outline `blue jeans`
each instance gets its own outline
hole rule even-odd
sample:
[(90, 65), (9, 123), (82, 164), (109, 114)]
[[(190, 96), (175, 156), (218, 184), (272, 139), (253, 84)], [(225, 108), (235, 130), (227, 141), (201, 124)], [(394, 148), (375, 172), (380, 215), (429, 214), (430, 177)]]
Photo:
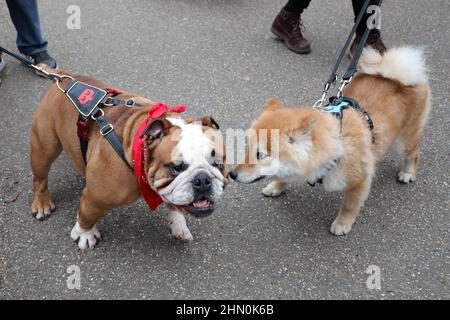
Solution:
[(46, 50), (48, 42), (42, 35), (39, 18), (37, 0), (6, 0), (12, 21), (17, 31), (16, 43), (20, 52), (26, 56), (33, 55)]

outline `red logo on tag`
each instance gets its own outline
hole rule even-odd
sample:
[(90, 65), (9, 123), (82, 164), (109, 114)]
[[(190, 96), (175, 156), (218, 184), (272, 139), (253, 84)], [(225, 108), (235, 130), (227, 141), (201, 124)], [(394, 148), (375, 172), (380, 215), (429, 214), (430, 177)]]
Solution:
[(78, 98), (78, 102), (79, 101), (81, 105), (84, 105), (90, 101), (92, 101), (95, 93), (92, 89), (85, 89)]

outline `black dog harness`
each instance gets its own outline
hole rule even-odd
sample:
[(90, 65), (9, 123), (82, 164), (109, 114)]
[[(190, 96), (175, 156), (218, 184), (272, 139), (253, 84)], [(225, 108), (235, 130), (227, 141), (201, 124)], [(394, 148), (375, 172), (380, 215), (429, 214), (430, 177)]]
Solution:
[[(368, 124), (368, 126), (371, 131), (375, 128), (372, 120), (370, 116), (366, 110), (355, 100), (351, 98), (347, 97), (330, 97), (330, 103), (319, 110), (325, 113), (329, 113), (333, 115), (340, 120), (341, 131), (342, 131), (342, 127), (343, 111), (346, 109), (352, 109), (362, 113), (365, 119)], [(374, 143), (374, 138), (372, 134), (373, 140)]]
[[(340, 130), (342, 133), (342, 120), (344, 115), (343, 111), (347, 109), (352, 109), (362, 113), (371, 131), (375, 128), (372, 120), (367, 111), (355, 100), (351, 98), (347, 97), (330, 97), (330, 103), (320, 109), (320, 112), (328, 113), (336, 117), (340, 122)], [(315, 186), (316, 183), (322, 184), (324, 178), (338, 163), (339, 159), (334, 159), (321, 167), (321, 169), (323, 172), (321, 176), (315, 177), (315, 181), (306, 181), (311, 186)], [(372, 143), (376, 142), (372, 131)]]
[(83, 82), (70, 78), (70, 80), (62, 91), (63, 91), (73, 104), (79, 113), (79, 117), (77, 123), (78, 128), (77, 132), (80, 142), (80, 147), (85, 164), (88, 145), (88, 137), (89, 119), (95, 120), (100, 129), (100, 133), (110, 144), (123, 161), (131, 168), (131, 166), (126, 159), (122, 144), (115, 132), (112, 124), (106, 119), (103, 107), (113, 106), (140, 107), (133, 99), (123, 100), (112, 97), (120, 92), (113, 89), (101, 89)]

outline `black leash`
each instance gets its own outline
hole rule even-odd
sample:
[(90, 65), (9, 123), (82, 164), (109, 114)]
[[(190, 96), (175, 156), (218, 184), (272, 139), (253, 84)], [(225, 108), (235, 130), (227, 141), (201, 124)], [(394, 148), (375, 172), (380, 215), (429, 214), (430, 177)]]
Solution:
[[(360, 12), (341, 52), (329, 78), (324, 87), (321, 98), (312, 106), (322, 112), (331, 114), (339, 119), (342, 132), (342, 125), (343, 111), (346, 109), (352, 109), (362, 113), (371, 131), (373, 130), (374, 126), (373, 122), (368, 113), (357, 101), (351, 98), (342, 96), (344, 88), (352, 81), (353, 77), (357, 71), (357, 65), (369, 36), (370, 30), (367, 26), (355, 51), (349, 66), (341, 79), (336, 96), (330, 97), (329, 102), (325, 106), (324, 104), (329, 88), (337, 81), (337, 71), (352, 39), (356, 32), (358, 26), (368, 7), (370, 0), (365, 0)], [(374, 136), (372, 136), (372, 142), (374, 142)]]
[[(369, 36), (370, 30), (367, 26), (355, 51), (350, 64), (342, 78), (339, 85), (337, 95), (330, 98), (328, 103), (324, 106), (329, 88), (337, 82), (337, 72), (344, 57), (362, 19), (368, 7), (370, 0), (365, 0), (360, 12), (339, 56), (330, 76), (325, 84), (321, 98), (314, 103), (313, 108), (317, 109), (321, 112), (328, 113), (336, 117), (340, 123), (340, 131), (342, 132), (343, 111), (346, 109), (352, 109), (362, 113), (366, 121), (371, 132), (374, 128), (373, 122), (367, 111), (355, 100), (351, 98), (342, 96), (344, 88), (352, 81), (354, 75), (357, 71), (357, 65)], [(306, 181), (311, 186), (315, 186), (316, 183), (321, 183), (326, 175), (337, 165), (338, 159), (334, 159), (331, 163), (325, 164), (325, 171), (320, 177), (316, 177), (315, 181)], [(372, 143), (375, 143), (375, 138), (372, 132)]]
[(23, 63), (28, 67), (33, 69), (39, 72), (44, 77), (56, 82), (62, 82), (64, 78), (61, 76), (57, 74), (49, 72), (42, 68), (38, 66), (34, 65), (33, 61), (32, 61), (21, 55), (12, 52), (0, 46), (0, 52), (3, 52), (8, 55), (18, 60)]
[[(331, 86), (335, 84), (337, 80), (337, 72), (342, 61), (343, 57), (344, 57), (362, 19), (369, 5), (370, 0), (365, 0), (365, 1), (348, 37), (340, 53), (336, 63), (331, 73), (329, 78), (325, 84), (324, 88), (322, 92), (322, 96), (319, 100), (314, 103), (314, 108), (320, 108), (326, 100), (327, 94)], [(359, 59), (368, 37), (370, 30), (367, 27), (357, 48), (353, 57), (350, 65), (340, 83), (340, 87), (338, 92), (342, 92), (342, 91), (347, 84), (351, 82), (353, 76), (356, 71), (356, 67)]]
[[(42, 68), (37, 66), (30, 60), (24, 57), (14, 53), (0, 46), (0, 51), (20, 61), (29, 67), (38, 71), (45, 77), (55, 82), (58, 89), (68, 97), (79, 113), (78, 128), (78, 135), (80, 139), (80, 146), (84, 162), (86, 163), (86, 157), (88, 142), (88, 121), (91, 119), (95, 121), (100, 129), (100, 134), (109, 142), (112, 147), (129, 168), (132, 169), (125, 156), (122, 144), (115, 132), (112, 124), (106, 119), (105, 114), (102, 108), (112, 106), (141, 107), (138, 103), (131, 99), (125, 100), (114, 98), (108, 95), (107, 91), (77, 80), (69, 75), (60, 75), (55, 73), (49, 72)], [(66, 79), (71, 79), (63, 89), (62, 82)]]

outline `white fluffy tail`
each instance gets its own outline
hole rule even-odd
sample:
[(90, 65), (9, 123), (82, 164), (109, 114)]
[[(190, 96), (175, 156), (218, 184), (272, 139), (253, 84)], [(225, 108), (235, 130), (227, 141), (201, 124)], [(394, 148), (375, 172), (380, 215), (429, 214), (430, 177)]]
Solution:
[(375, 75), (380, 75), (386, 78), (395, 79), (408, 86), (418, 85), (419, 84), (428, 82), (425, 63), (424, 54), (422, 49), (407, 46), (403, 47), (392, 48), (388, 50), (382, 55), (374, 49), (369, 47), (365, 48), (359, 62), (361, 72), (363, 73)]

